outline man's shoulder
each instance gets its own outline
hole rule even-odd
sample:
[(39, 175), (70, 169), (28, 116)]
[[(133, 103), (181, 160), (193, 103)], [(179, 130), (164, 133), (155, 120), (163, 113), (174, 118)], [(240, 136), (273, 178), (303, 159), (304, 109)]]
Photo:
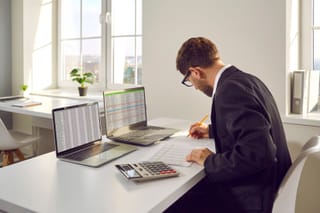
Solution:
[(221, 77), (225, 78), (226, 79), (239, 78), (243, 78), (243, 76), (248, 76), (249, 78), (254, 77), (255, 77), (255, 76), (244, 71), (240, 69), (233, 65), (229, 67), (223, 72), (223, 73)]
[(259, 78), (252, 74), (241, 70), (238, 68), (234, 66), (232, 66), (225, 70), (221, 77), (221, 81), (219, 81), (223, 84), (227, 84), (230, 83), (251, 85), (252, 84), (257, 84), (263, 83)]

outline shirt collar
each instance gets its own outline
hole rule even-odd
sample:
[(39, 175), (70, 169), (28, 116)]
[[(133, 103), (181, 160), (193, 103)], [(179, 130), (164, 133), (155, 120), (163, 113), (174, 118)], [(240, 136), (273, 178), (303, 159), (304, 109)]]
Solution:
[(212, 97), (214, 97), (218, 83), (221, 76), (224, 71), (232, 65), (229, 64), (227, 65), (226, 65), (219, 70), (217, 74), (214, 82), (213, 89)]

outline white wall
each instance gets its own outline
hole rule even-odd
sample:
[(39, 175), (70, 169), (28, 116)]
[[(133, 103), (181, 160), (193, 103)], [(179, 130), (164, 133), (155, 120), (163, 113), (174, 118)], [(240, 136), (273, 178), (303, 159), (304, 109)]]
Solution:
[(24, 65), (23, 48), (23, 6), (22, 8), (23, 4), (20, 0), (11, 0), (12, 10), (11, 8), (12, 36), (12, 95), (17, 95), (19, 92), (19, 85), (23, 84), (24, 82), (24, 68), (23, 63)]
[(54, 23), (52, 14), (55, 9), (55, 5), (56, 1), (52, 0), (30, 0), (26, 1), (16, 0), (11, 0), (12, 8), (12, 80), (12, 94), (18, 94), (20, 89), (20, 85), (27, 84), (34, 87), (32, 89), (36, 90), (49, 88), (55, 85), (53, 71), (55, 67), (52, 62), (55, 56), (52, 47), (54, 45), (52, 28), (53, 29)]
[(219, 1), (215, 0), (148, 0), (143, 2), (143, 77), (143, 83), (147, 89), (149, 111), (150, 117), (169, 116), (194, 120), (200, 119), (205, 114), (210, 113), (211, 100), (192, 88), (187, 88), (180, 84), (182, 78), (181, 74), (176, 71), (175, 62), (177, 52), (182, 43), (191, 36), (205, 36), (215, 42), (219, 49), (221, 57), (226, 64), (232, 64), (247, 72), (257, 75), (264, 81), (273, 93), (281, 112), (285, 111), (285, 45), (285, 1), (271, 0), (267, 1), (247, 0), (238, 1), (232, 0)]
[[(0, 75), (1, 73), (0, 82), (0, 96), (7, 96), (11, 95), (11, 13), (10, 8), (11, 10), (11, 4), (10, 0), (1, 0), (0, 3), (0, 59)], [(3, 121), (9, 126), (7, 127), (11, 127), (11, 117), (9, 113), (1, 112), (0, 111), (0, 116)]]
[(10, 9), (11, 7), (10, 0), (1, 0), (0, 3), (0, 48), (0, 71), (1, 75), (0, 82), (0, 96), (10, 95), (11, 91), (11, 36), (11, 16)]

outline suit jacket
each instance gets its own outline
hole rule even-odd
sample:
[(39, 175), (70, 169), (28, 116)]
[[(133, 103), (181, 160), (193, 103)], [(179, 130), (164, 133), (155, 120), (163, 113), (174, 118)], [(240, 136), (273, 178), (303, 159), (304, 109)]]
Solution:
[(220, 196), (227, 203), (235, 206), (236, 212), (271, 212), (274, 199), (280, 183), (291, 164), (291, 160), (287, 146), (285, 134), (277, 107), (274, 98), (263, 82), (254, 76), (243, 72), (232, 65), (224, 71), (221, 76), (217, 86), (216, 92), (213, 98), (210, 131), (210, 137), (214, 137), (216, 149), (216, 154), (210, 155), (205, 162), (205, 169), (208, 179), (213, 183), (218, 184), (224, 188), (224, 193)]

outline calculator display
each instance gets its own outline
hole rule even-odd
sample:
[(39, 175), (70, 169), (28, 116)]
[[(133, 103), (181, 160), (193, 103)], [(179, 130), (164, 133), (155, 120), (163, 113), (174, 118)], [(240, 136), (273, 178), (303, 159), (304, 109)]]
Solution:
[(128, 164), (124, 164), (122, 165), (116, 165), (116, 166), (126, 177), (130, 179), (133, 178), (137, 178), (142, 176), (133, 168)]

